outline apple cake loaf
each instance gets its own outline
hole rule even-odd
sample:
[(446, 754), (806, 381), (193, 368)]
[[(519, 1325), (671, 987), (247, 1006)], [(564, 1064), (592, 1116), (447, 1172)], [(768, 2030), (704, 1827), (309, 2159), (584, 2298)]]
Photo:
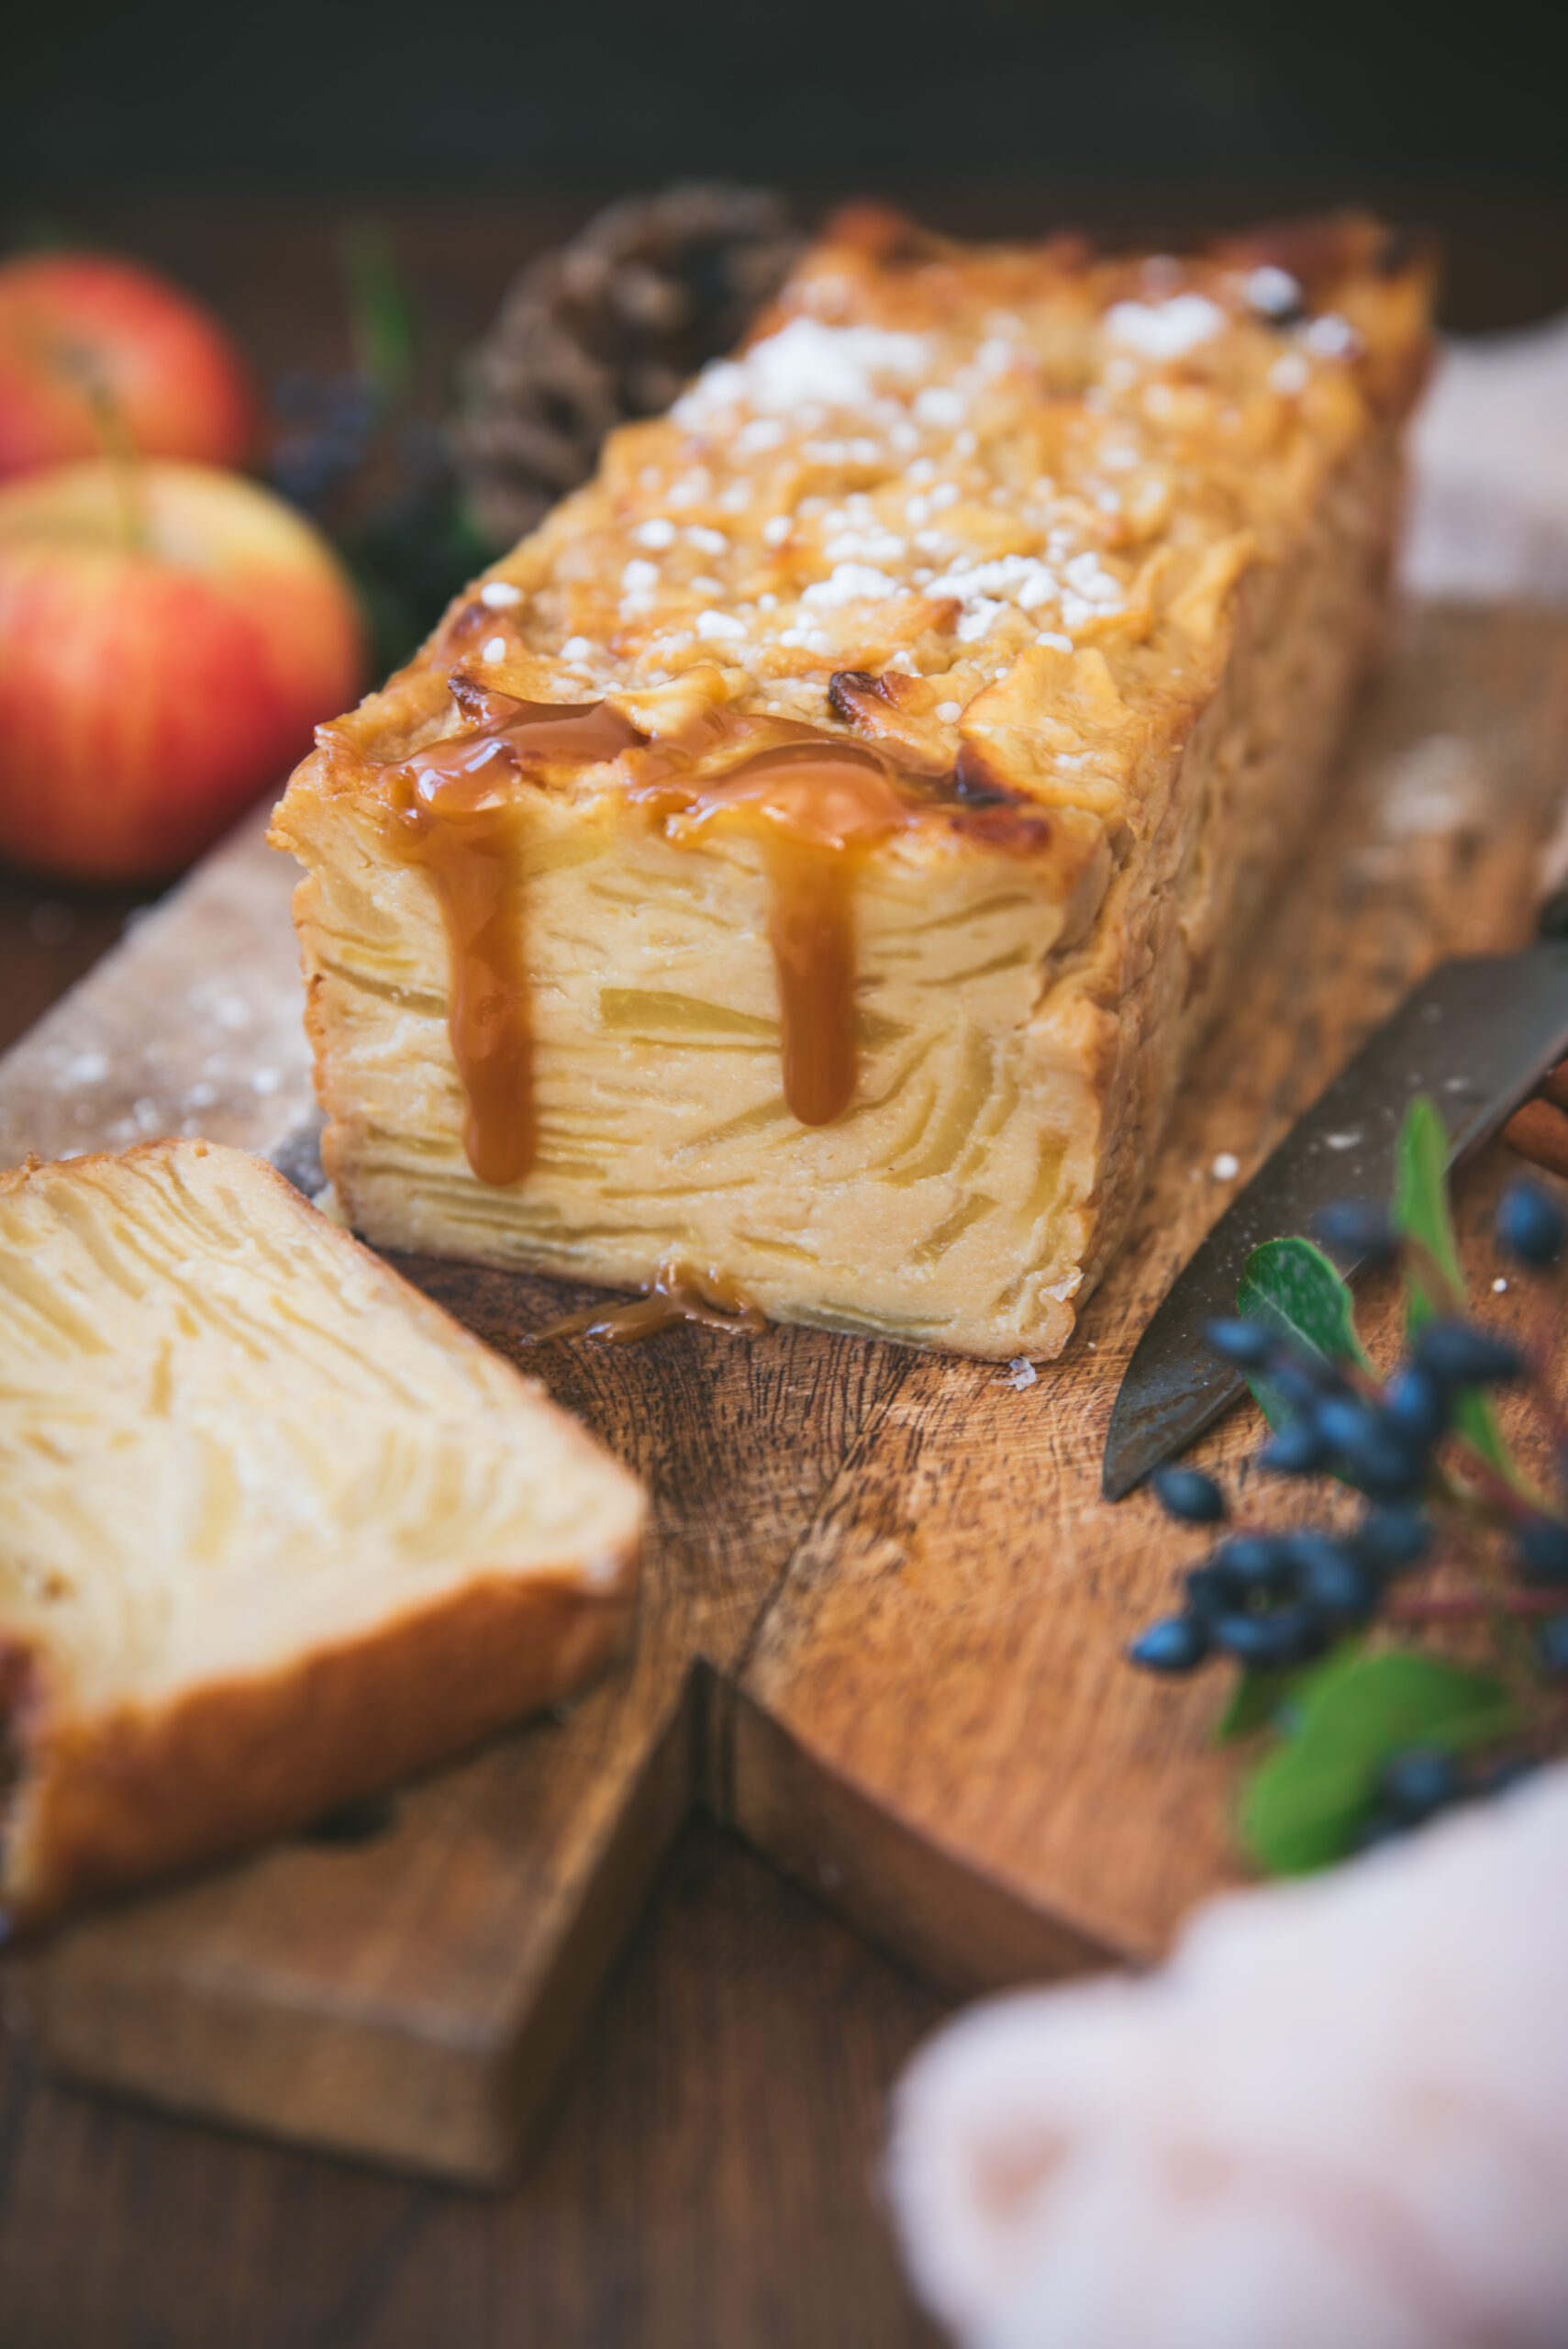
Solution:
[(739, 356), (709, 365), (663, 418), (614, 435), (597, 477), (461, 599), (413, 664), (320, 736), (279, 807), (272, 836), (307, 868), (295, 899), (330, 1174), (348, 1219), (373, 1241), (642, 1288), (684, 1265), (709, 1296), (742, 1294), (769, 1316), (998, 1357), (1054, 1355), (1127, 1226), (1191, 1045), (1236, 971), (1255, 912), (1307, 830), (1347, 700), (1377, 635), (1399, 485), (1399, 431), (1426, 369), (1428, 273), (1420, 255), (1369, 220), (1308, 224), (1173, 257), (1096, 258), (1074, 242), (967, 250), (861, 211), (813, 250)]
[(0, 1179), (0, 1901), (12, 1921), (36, 1922), (76, 1898), (236, 1848), (378, 1788), (575, 1689), (615, 1652), (628, 1627), (644, 1509), (639, 1485), (540, 1391), (321, 1215), (266, 1164), (234, 1150), (190, 1140), (19, 1170)]

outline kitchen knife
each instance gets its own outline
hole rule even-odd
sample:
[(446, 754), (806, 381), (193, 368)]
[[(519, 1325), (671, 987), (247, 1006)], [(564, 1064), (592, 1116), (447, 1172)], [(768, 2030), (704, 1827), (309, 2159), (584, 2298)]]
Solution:
[[(1207, 1321), (1234, 1315), (1240, 1276), (1250, 1252), (1268, 1241), (1305, 1231), (1317, 1209), (1343, 1196), (1386, 1201), (1394, 1188), (1396, 1134), (1409, 1100), (1423, 1092), (1434, 1098), (1448, 1130), (1451, 1168), (1494, 1134), (1568, 1050), (1568, 935), (1543, 935), (1518, 955), (1456, 959), (1439, 965), (1378, 1030), (1291, 1130), (1225, 1212), (1178, 1277), (1141, 1335), (1118, 1391), (1106, 1439), (1102, 1480), (1105, 1497), (1119, 1500), (1162, 1461), (1179, 1453), (1247, 1390), (1242, 1376), (1210, 1353), (1204, 1336)], [(1542, 931), (1566, 927), (1562, 899), (1553, 899), (1542, 915)], [(1340, 1269), (1352, 1279), (1361, 1264), (1340, 1256)]]

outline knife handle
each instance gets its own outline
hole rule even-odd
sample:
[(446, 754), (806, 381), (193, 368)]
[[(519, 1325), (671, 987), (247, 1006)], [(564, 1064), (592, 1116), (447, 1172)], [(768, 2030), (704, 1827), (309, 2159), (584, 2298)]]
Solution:
[[(1568, 1178), (1568, 1060), (1550, 1070), (1532, 1096), (1502, 1128), (1502, 1138), (1518, 1155), (1553, 1174)], [(1568, 937), (1568, 886), (1561, 879), (1538, 906), (1535, 934), (1542, 940)], [(1549, 865), (1562, 862), (1549, 856)]]
[(1532, 1097), (1514, 1115), (1503, 1128), (1503, 1139), (1518, 1155), (1551, 1173), (1568, 1178), (1568, 1060), (1551, 1070)]

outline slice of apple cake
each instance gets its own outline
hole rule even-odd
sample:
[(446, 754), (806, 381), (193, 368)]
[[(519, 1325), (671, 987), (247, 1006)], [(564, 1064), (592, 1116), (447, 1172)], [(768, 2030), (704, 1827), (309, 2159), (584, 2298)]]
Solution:
[(322, 1216), (261, 1161), (197, 1140), (12, 1171), (0, 1186), (0, 1913), (33, 1923), (79, 1898), (239, 1847), (381, 1787), (576, 1689), (620, 1646), (629, 1625), (645, 1506), (639, 1484), (546, 1396)]
[(740, 355), (707, 367), (666, 417), (615, 435), (597, 477), (455, 605), (418, 659), (320, 739), (281, 804), (272, 836), (308, 869), (296, 900), (330, 1175), (352, 1224), (377, 1244), (525, 1265), (629, 1288), (684, 1264), (711, 1294), (741, 1292), (772, 1316), (995, 1356), (1054, 1355), (1128, 1224), (1184, 1060), (1232, 974), (1258, 907), (1307, 830), (1348, 698), (1377, 635), (1399, 485), (1398, 432), (1427, 364), (1427, 269), (1399, 240), (1366, 220), (1307, 225), (1175, 258), (1095, 259), (1075, 244), (966, 250), (860, 212), (813, 250)]

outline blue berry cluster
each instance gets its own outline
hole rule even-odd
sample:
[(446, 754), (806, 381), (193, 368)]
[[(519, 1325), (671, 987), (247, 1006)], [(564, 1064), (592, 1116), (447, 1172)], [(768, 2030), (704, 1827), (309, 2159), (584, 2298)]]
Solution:
[(1240, 1319), (1211, 1322), (1207, 1334), (1212, 1349), (1229, 1363), (1264, 1376), (1291, 1408), (1291, 1414), (1258, 1455), (1262, 1465), (1283, 1475), (1335, 1473), (1378, 1502), (1398, 1506), (1423, 1493), (1429, 1483), (1436, 1448), (1451, 1428), (1460, 1397), (1469, 1388), (1505, 1383), (1523, 1375), (1527, 1365), (1518, 1350), (1468, 1321), (1441, 1318), (1422, 1328), (1407, 1359), (1381, 1390), (1371, 1392), (1342, 1365), (1274, 1340), (1261, 1322)]
[(279, 429), (267, 468), (273, 485), (282, 495), (317, 519), (323, 518), (337, 495), (351, 483), (368, 460), (381, 417), (382, 401), (375, 386), (361, 373), (328, 377), (295, 369), (279, 380), (272, 396)]
[(409, 657), (488, 552), (461, 506), (450, 450), (442, 429), (425, 419), (395, 414), (374, 383), (359, 372), (328, 378), (297, 370), (279, 381), (272, 402), (279, 429), (269, 458), (269, 479), (278, 493), (310, 517), (333, 540), (361, 594), (370, 624), (379, 670), (387, 670)]
[[(1241, 1318), (1211, 1323), (1208, 1341), (1222, 1360), (1265, 1383), (1288, 1408), (1258, 1458), (1281, 1476), (1334, 1475), (1362, 1492), (1369, 1506), (1352, 1531), (1229, 1531), (1184, 1576), (1181, 1609), (1147, 1628), (1129, 1646), (1129, 1661), (1152, 1674), (1185, 1675), (1217, 1655), (1252, 1668), (1284, 1672), (1313, 1662), (1338, 1640), (1374, 1620), (1393, 1583), (1425, 1560), (1433, 1543), (1432, 1505), (1456, 1499), (1439, 1456), (1470, 1393), (1528, 1377), (1530, 1366), (1518, 1348), (1468, 1319), (1453, 1315), (1428, 1319), (1386, 1382), (1279, 1338), (1261, 1320)], [(1498, 1479), (1496, 1492), (1483, 1492), (1478, 1508), (1507, 1525), (1518, 1576), (1527, 1586), (1563, 1585), (1568, 1608), (1568, 1522), (1529, 1507)], [(1380, 1794), (1374, 1819), (1379, 1836), (1492, 1786), (1465, 1776), (1449, 1755), (1405, 1755)], [(1497, 1245), (1516, 1265), (1533, 1275), (1555, 1267), (1568, 1244), (1568, 1224), (1553, 1197), (1522, 1180), (1504, 1193), (1495, 1226)], [(1318, 1219), (1318, 1233), (1340, 1255), (1390, 1261), (1407, 1245), (1381, 1208), (1346, 1200)], [(1220, 1486), (1199, 1470), (1169, 1464), (1156, 1471), (1151, 1484), (1166, 1512), (1184, 1523), (1218, 1529), (1229, 1516)], [(1568, 1614), (1548, 1617), (1536, 1635), (1540, 1662), (1549, 1674), (1568, 1677)]]
[[(1151, 1626), (1129, 1648), (1130, 1661), (1149, 1670), (1167, 1675), (1191, 1672), (1216, 1653), (1250, 1666), (1282, 1670), (1311, 1662), (1346, 1631), (1366, 1625), (1375, 1615), (1390, 1581), (1426, 1554), (1431, 1541), (1430, 1524), (1419, 1508), (1407, 1506), (1374, 1509), (1348, 1535), (1311, 1530), (1279, 1534), (1239, 1533), (1225, 1540), (1185, 1575), (1183, 1611)], [(1194, 1469), (1163, 1468), (1154, 1473), (1154, 1488), (1169, 1514), (1189, 1522), (1216, 1523), (1226, 1516), (1224, 1498), (1214, 1481)]]

